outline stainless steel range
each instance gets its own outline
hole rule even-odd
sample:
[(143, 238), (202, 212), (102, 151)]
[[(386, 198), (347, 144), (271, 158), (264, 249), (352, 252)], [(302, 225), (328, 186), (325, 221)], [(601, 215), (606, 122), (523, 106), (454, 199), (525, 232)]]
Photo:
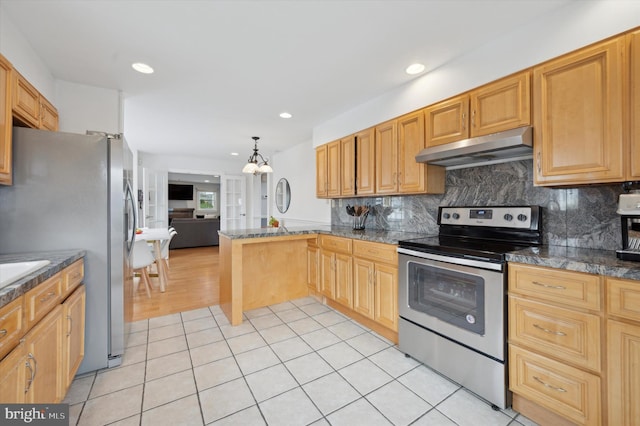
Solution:
[(541, 209), (537, 206), (525, 206), (501, 207), (440, 207), (438, 212), (439, 236), (399, 241), (399, 349), (455, 381), (499, 408), (510, 406), (510, 394), (507, 387), (506, 332), (506, 294), (507, 274), (506, 253), (542, 244)]

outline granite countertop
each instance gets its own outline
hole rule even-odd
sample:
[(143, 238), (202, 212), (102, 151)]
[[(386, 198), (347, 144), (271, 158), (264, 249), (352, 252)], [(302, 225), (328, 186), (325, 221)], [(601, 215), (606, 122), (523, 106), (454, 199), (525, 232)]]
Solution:
[(550, 267), (560, 269), (582, 272), (633, 280), (640, 280), (640, 262), (623, 261), (617, 258), (615, 250), (603, 250), (558, 246), (542, 246), (525, 249), (507, 254), (505, 259), (509, 262), (515, 262)]
[(0, 255), (0, 263), (8, 263), (39, 260), (49, 260), (50, 264), (24, 277), (5, 287), (0, 290), (0, 307), (5, 305), (14, 300), (70, 265), (77, 260), (84, 257), (86, 253), (85, 250), (76, 249), (74, 250), (66, 250), (35, 252), (8, 254)]
[(354, 230), (350, 227), (341, 227), (325, 225), (318, 225), (320, 226), (304, 227), (256, 228), (257, 229), (234, 230), (219, 231), (219, 235), (231, 239), (259, 238), (292, 235), (317, 234), (324, 234), (367, 241), (377, 242), (391, 244), (398, 244), (398, 241), (402, 240), (418, 238), (423, 238), (429, 235), (421, 233), (391, 231), (371, 229), (359, 230)]

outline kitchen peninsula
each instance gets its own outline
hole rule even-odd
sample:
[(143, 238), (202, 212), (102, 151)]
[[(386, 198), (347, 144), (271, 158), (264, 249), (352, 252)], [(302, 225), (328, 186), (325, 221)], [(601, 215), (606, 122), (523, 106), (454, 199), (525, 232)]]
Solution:
[[(320, 298), (326, 295), (326, 303), (353, 318), (374, 327), (379, 326), (379, 332), (395, 341), (397, 330), (397, 261), (396, 246), (399, 240), (424, 237), (424, 234), (378, 230), (353, 230), (347, 227), (316, 226), (292, 228), (268, 228), (241, 230), (220, 231), (220, 305), (232, 325), (241, 325), (244, 311), (258, 308), (310, 295)], [(371, 274), (358, 274), (364, 263), (370, 265)], [(376, 291), (374, 275), (380, 277)], [(336, 274), (343, 274), (340, 279), (335, 279)]]

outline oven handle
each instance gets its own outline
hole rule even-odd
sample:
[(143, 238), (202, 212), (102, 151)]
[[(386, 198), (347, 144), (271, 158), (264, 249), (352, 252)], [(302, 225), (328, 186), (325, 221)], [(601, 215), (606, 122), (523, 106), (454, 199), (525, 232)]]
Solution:
[(440, 255), (411, 250), (403, 248), (397, 248), (398, 253), (416, 257), (455, 264), (497, 271), (501, 272), (503, 269), (503, 264), (497, 263), (486, 262), (464, 258), (460, 258)]

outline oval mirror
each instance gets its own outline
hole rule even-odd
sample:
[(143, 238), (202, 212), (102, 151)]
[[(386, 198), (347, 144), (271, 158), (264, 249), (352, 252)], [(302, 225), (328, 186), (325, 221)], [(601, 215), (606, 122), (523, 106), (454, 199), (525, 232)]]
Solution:
[(288, 210), (290, 203), (291, 198), (291, 194), (290, 187), (288, 182), (286, 178), (281, 178), (278, 182), (276, 187), (275, 194), (275, 200), (277, 209), (280, 213), (284, 213)]

